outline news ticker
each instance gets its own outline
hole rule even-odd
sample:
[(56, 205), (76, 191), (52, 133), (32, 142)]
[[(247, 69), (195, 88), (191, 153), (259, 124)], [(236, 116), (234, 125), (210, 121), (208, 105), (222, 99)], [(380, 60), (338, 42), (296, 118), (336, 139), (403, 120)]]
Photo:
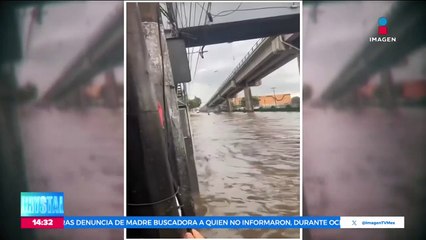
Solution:
[(170, 217), (142, 217), (112, 216), (66, 216), (53, 218), (43, 217), (21, 217), (21, 228), (47, 228), (82, 229), (115, 229), (119, 228), (162, 229), (170, 228), (177, 229), (181, 228), (204, 229), (308, 229), (333, 229), (356, 228), (360, 229), (365, 228), (386, 228), (390, 229), (397, 228), (404, 228), (404, 217), (346, 217), (342, 216), (332, 217), (329, 216), (325, 217), (310, 217), (298, 216), (294, 217), (274, 216), (253, 216), (225, 217), (221, 216), (197, 217), (176, 216)]
[(106, 229), (129, 228), (161, 229), (170, 228), (176, 229), (181, 228), (208, 229), (206, 228), (227, 229), (289, 229), (293, 228), (302, 229), (330, 229), (353, 228), (404, 228), (404, 216), (383, 216), (379, 217), (363, 216), (291, 216), (195, 216), (153, 216), (149, 217), (111, 216), (64, 216), (64, 194), (61, 192), (23, 192), (21, 195), (21, 228), (33, 228), (56, 229), (60, 228), (69, 229), (85, 229), (102, 228)]

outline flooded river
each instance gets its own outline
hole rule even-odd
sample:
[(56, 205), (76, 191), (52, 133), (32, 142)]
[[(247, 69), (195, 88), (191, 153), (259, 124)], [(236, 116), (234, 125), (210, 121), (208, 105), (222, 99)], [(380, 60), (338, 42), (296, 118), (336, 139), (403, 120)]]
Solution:
[[(65, 214), (71, 216), (95, 216), (104, 215), (108, 216), (123, 215), (123, 178), (124, 174), (123, 163), (124, 150), (123, 145), (123, 110), (114, 111), (102, 108), (91, 108), (84, 112), (71, 110), (61, 111), (53, 108), (47, 109), (30, 108), (20, 111), (20, 122), (26, 162), (28, 183), (30, 191), (55, 191), (64, 192)], [(69, 240), (80, 239), (97, 239), (112, 240), (123, 239), (123, 230), (104, 229), (76, 229), (69, 231), (37, 231), (37, 239), (48, 239), (52, 240), (61, 239)]]
[[(198, 215), (217, 216), (292, 216), (299, 215), (300, 206), (299, 202), (300, 176), (299, 154), (300, 150), (300, 113), (272, 112), (257, 112), (255, 113), (232, 113), (212, 114), (200, 113), (191, 115), (191, 120), (201, 198), (198, 208)], [(268, 238), (299, 237), (299, 230), (241, 230), (216, 229), (212, 230), (200, 230), (207, 237), (260, 238)]]
[(372, 108), (359, 112), (349, 110), (341, 111), (330, 109), (326, 110), (304, 107), (303, 132), (303, 172), (304, 198), (306, 205), (305, 214), (322, 216), (326, 215), (353, 216), (405, 216), (405, 230), (376, 229), (372, 230), (312, 230), (312, 239), (318, 240), (337, 239), (374, 239), (378, 240), (409, 239), (424, 239), (424, 219), (426, 215), (425, 207), (426, 197), (425, 191), (426, 181), (426, 130), (425, 126), (426, 118), (426, 110), (419, 108), (401, 108), (396, 112), (392, 113), (376, 108)]
[[(426, 166), (425, 133), (426, 112), (422, 109), (402, 109), (392, 114), (379, 109), (369, 109), (362, 112), (325, 110), (306, 107), (304, 114), (304, 181), (306, 209), (308, 215), (398, 215), (406, 217), (406, 230), (319, 230), (311, 232), (312, 239), (335, 239), (341, 237), (348, 239), (420, 239), (420, 226), (424, 211), (426, 175), (424, 170)], [(254, 216), (288, 216), (299, 215), (299, 176), (300, 118), (299, 113), (270, 112), (272, 113), (193, 114), (191, 120), (201, 198), (197, 206), (197, 215)], [(85, 112), (36, 109), (25, 109), (20, 116), (30, 191), (65, 191), (66, 215), (121, 215), (123, 211), (123, 120), (122, 110), (92, 109)], [(299, 230), (201, 230), (206, 237), (257, 238), (276, 238), (299, 237)], [(122, 239), (122, 230), (74, 230), (70, 231), (38, 231), (38, 239)]]

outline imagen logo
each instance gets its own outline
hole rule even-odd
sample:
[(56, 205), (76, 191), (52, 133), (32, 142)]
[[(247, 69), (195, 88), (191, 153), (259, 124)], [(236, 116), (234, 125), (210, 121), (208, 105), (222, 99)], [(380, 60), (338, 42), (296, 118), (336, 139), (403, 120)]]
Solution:
[(397, 42), (397, 37), (387, 36), (389, 32), (388, 21), (389, 20), (385, 17), (380, 17), (378, 20), (378, 25), (377, 32), (378, 36), (376, 37), (370, 37), (369, 40), (371, 42)]
[(382, 17), (378, 19), (378, 35), (386, 35), (388, 34), (387, 19), (388, 18)]

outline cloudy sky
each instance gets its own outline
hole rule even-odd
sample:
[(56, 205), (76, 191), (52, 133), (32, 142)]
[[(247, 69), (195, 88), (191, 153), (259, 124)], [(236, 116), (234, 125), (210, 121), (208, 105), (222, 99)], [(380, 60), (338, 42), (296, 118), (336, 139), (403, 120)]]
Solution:
[[(361, 2), (347, 2), (325, 3), (320, 4), (317, 10), (317, 22), (313, 21), (313, 10), (312, 6), (304, 6), (303, 11), (303, 82), (310, 84), (313, 88), (314, 97), (318, 97), (325, 88), (330, 84), (345, 65), (364, 44), (368, 43), (368, 37), (375, 36), (378, 18), (386, 15), (391, 8), (394, 2), (380, 1), (365, 1)], [(424, 59), (426, 59), (426, 51), (423, 49), (417, 51), (408, 57), (408, 65), (394, 68), (393, 71), (395, 81), (403, 81), (409, 79), (415, 79), (426, 78), (424, 70), (426, 67)], [(377, 75), (371, 81), (378, 81)]]
[[(42, 24), (34, 26), (29, 42), (29, 48), (25, 55), (24, 59), (18, 66), (17, 70), (19, 83), (33, 82), (37, 85), (41, 94), (56, 80), (67, 65), (88, 43), (88, 41), (96, 32), (108, 17), (112, 15), (122, 3), (114, 2), (68, 2), (66, 3), (58, 3), (47, 5), (43, 8)], [(25, 47), (28, 36), (30, 19), (30, 9), (24, 9), (23, 12), (24, 17), (21, 22), (23, 41)], [(123, 80), (123, 66), (116, 69), (117, 81)]]
[[(202, 102), (206, 103), (218, 88), (229, 75), (242, 58), (246, 55), (249, 49), (253, 46), (257, 39), (251, 40), (206, 46), (204, 49), (208, 53), (205, 53), (204, 59), (200, 58), (199, 61), (195, 77), (189, 85), (189, 91), (190, 97), (196, 96), (201, 98)], [(262, 79), (262, 85), (257, 87), (252, 87), (252, 95), (265, 95), (272, 94), (272, 87), (275, 87), (276, 93), (290, 93), (295, 96), (299, 95), (300, 89), (299, 73), (298, 69), (297, 58)], [(196, 63), (196, 57), (193, 57), (193, 67)], [(238, 95), (243, 96), (242, 92)]]
[[(191, 66), (192, 76), (196, 76), (188, 86), (190, 98), (196, 96), (201, 98), (202, 102), (206, 103), (225, 80), (258, 39), (251, 39), (253, 40), (240, 41), (229, 43), (218, 44), (205, 46), (204, 51), (209, 51), (204, 54), (204, 59), (199, 58), (197, 70), (194, 75), (197, 55), (193, 54)], [(297, 58), (262, 79), (262, 85), (257, 87), (252, 87), (252, 94), (255, 96), (272, 94), (273, 90), (270, 88), (275, 87), (275, 93), (289, 93), (293, 96), (298, 96), (300, 92), (300, 82)], [(239, 9), (253, 9), (267, 7), (267, 9), (236, 12), (222, 17), (213, 18), (215, 23), (230, 21), (237, 21), (242, 19), (263, 17), (267, 15), (272, 16), (299, 12), (300, 8), (285, 8), (292, 5), (292, 3), (242, 3)], [(218, 13), (229, 10), (237, 9), (240, 3), (213, 3), (211, 10), (212, 14)], [(243, 92), (239, 92), (239, 96), (243, 96)], [(198, 47), (194, 49), (198, 52)]]

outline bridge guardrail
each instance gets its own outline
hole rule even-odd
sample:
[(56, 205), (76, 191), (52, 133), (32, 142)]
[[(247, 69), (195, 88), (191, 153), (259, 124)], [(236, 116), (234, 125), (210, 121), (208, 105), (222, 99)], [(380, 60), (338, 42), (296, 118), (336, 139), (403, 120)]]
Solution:
[[(246, 62), (254, 53), (269, 37), (265, 38), (262, 38), (255, 42), (255, 43), (250, 49), (248, 52), (238, 64), (218, 89), (213, 96), (216, 96), (223, 88), (234, 76), (242, 67)], [(213, 98), (207, 103), (211, 103), (210, 102), (215, 99)]]

